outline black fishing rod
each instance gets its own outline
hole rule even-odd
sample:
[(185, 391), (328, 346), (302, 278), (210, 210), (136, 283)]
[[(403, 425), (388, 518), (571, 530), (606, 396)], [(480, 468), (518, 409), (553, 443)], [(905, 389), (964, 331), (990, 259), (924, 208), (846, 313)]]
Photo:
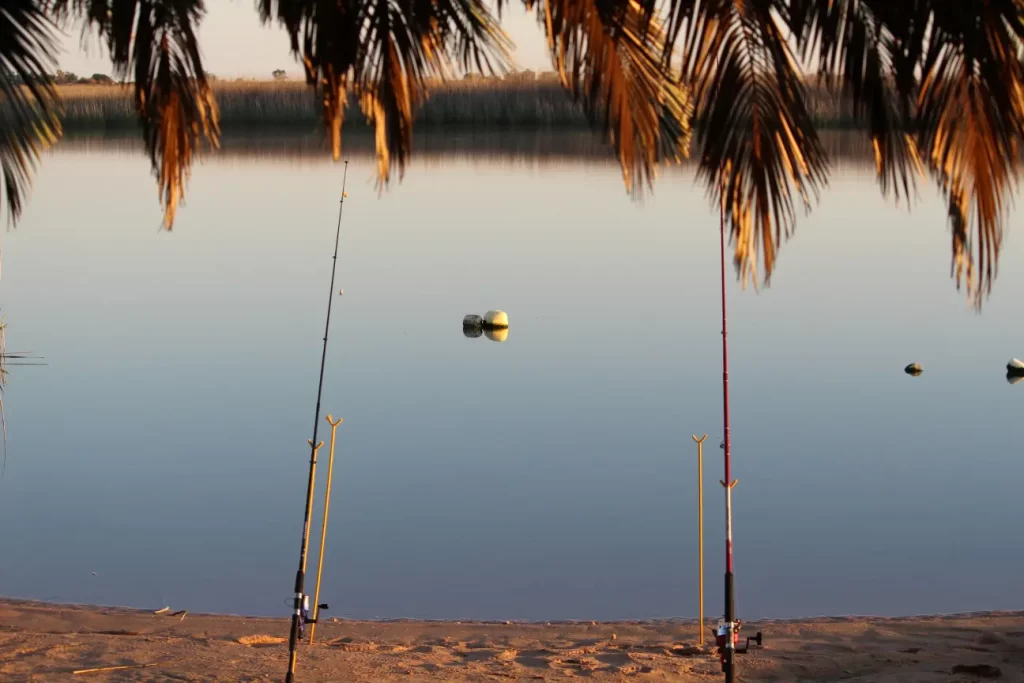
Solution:
[(340, 199), (328, 303), (316, 403), (313, 436), (309, 441), (311, 452), (299, 564), (295, 580), (295, 592), (289, 642), (289, 656), (286, 683), (294, 682), (297, 657), (297, 645), (301, 639), (305, 623), (313, 623), (309, 616), (308, 596), (304, 594), (305, 573), (308, 553), (308, 540), (315, 484), (315, 475), (318, 449), (322, 444), (317, 442), (317, 436), (320, 419), (321, 402), (331, 310), (334, 296), (334, 287), (344, 200), (347, 196), (345, 191), (348, 161), (345, 161), (341, 198)]

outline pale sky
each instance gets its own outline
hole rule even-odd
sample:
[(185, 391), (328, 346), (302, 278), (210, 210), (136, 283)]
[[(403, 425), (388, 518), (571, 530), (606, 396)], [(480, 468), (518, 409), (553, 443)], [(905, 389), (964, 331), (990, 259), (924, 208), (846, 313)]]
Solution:
[[(243, 77), (269, 78), (273, 70), (283, 67), (294, 79), (302, 76), (301, 66), (290, 56), (288, 40), (284, 31), (275, 25), (267, 27), (261, 25), (254, 0), (207, 0), (208, 12), (200, 27), (200, 39), (206, 70), (222, 78)], [(516, 44), (515, 59), (519, 68), (543, 71), (551, 68), (544, 37), (534, 15), (528, 15), (519, 3), (512, 3), (503, 13), (502, 25)], [(85, 77), (94, 73), (111, 73), (111, 66), (105, 51), (93, 37), (83, 49), (80, 41), (81, 29), (77, 27), (69, 30), (63, 41), (64, 52), (59, 58), (59, 67)]]

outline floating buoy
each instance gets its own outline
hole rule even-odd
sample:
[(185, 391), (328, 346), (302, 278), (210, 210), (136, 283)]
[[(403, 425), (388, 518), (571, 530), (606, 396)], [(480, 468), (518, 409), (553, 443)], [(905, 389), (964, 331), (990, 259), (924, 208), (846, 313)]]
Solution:
[(498, 310), (488, 310), (484, 317), (484, 325), (495, 329), (508, 328), (508, 316), (504, 311)]
[(463, 320), (463, 332), (465, 337), (476, 338), (484, 334), (493, 341), (504, 342), (508, 336), (508, 317), (504, 311), (496, 310), (489, 310), (483, 317), (473, 314), (466, 315)]
[(918, 363), (912, 363), (907, 365), (905, 369), (905, 373), (912, 376), (919, 376), (923, 371), (922, 366)]
[(1014, 358), (1007, 363), (1007, 374), (1015, 376), (1024, 376), (1024, 362), (1018, 359)]

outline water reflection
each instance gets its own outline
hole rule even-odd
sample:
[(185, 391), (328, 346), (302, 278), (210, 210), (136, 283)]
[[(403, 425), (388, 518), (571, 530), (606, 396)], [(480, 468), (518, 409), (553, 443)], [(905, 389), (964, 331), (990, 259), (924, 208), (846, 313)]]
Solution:
[[(483, 164), (505, 163), (511, 165), (540, 166), (570, 162), (614, 166), (617, 162), (611, 149), (592, 133), (577, 129), (522, 131), (464, 131), (451, 134), (429, 129), (417, 131), (414, 137), (414, 163), (435, 167), (455, 161)], [(220, 148), (210, 153), (209, 157), (230, 160), (254, 160), (308, 164), (330, 164), (330, 157), (322, 135), (318, 133), (302, 135), (292, 131), (224, 132)], [(71, 133), (55, 146), (56, 152), (66, 151), (98, 153), (139, 154), (144, 148), (139, 136), (125, 131), (114, 131), (107, 133)], [(821, 136), (824, 147), (833, 159), (833, 169), (873, 165), (870, 142), (865, 134), (845, 131), (824, 131)], [(357, 162), (375, 158), (374, 137), (358, 129), (344, 136), (344, 156)], [(691, 158), (682, 165), (691, 166), (696, 162)]]
[[(437, 165), (377, 199), (371, 155), (353, 161), (344, 226), (324, 396), (324, 409), (342, 418), (323, 596), (338, 616), (512, 619), (623, 619), (696, 614), (695, 506), (690, 433), (722, 437), (717, 223), (691, 173), (666, 181), (643, 205), (624, 197), (620, 172), (592, 142), (514, 135), (489, 152), (418, 134)], [(317, 141), (297, 152), (292, 139), (232, 143), (198, 167), (174, 233), (157, 231), (161, 216), (147, 164), (133, 140), (63, 141), (41, 166), (23, 221), (4, 238), (3, 311), (18, 322), (11, 345), (43, 351), (51, 365), (4, 388), (12, 456), (0, 492), (0, 562), (0, 591), (29, 598), (281, 616), (287, 612), (306, 481), (305, 462), (323, 333), (322, 291), (329, 278), (341, 172), (325, 165)], [(912, 214), (881, 198), (869, 164), (836, 175), (818, 207), (783, 248), (772, 288), (743, 293), (731, 282), (730, 330), (736, 470), (735, 523), (738, 605), (742, 618), (848, 613), (898, 614), (1020, 608), (1024, 545), (1013, 542), (1024, 514), (1018, 435), (1024, 393), (1004, 388), (995, 374), (1024, 337), (1016, 292), (1024, 288), (1021, 242), (1008, 241), (995, 291), (979, 317), (950, 283), (946, 205), (924, 190)], [(499, 348), (454, 337), (454, 322), (497, 302), (515, 314), (516, 335)], [(706, 502), (706, 577), (722, 576), (723, 518)], [(898, 369), (918, 360), (928, 372), (911, 382)], [(708, 460), (706, 490), (720, 475)]]
[(503, 342), (507, 340), (509, 332), (509, 328), (488, 328), (484, 330), (485, 336), (492, 341), (499, 342)]

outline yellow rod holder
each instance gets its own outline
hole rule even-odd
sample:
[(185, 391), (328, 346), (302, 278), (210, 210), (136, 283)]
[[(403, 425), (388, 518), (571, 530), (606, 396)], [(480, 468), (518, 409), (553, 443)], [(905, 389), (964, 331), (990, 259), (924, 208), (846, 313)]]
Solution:
[(704, 593), (703, 589), (704, 583), (703, 538), (703, 499), (702, 484), (703, 480), (702, 465), (702, 446), (707, 436), (707, 433), (699, 439), (694, 435), (691, 436), (698, 446), (698, 521), (699, 557), (699, 634), (698, 642), (699, 646), (703, 646), (705, 641), (704, 626)]
[(332, 477), (337, 427), (344, 421), (339, 418), (335, 423), (329, 413), (325, 418), (332, 428), (325, 496), (321, 538), (320, 542), (318, 566), (314, 594), (313, 619), (310, 627), (309, 644), (313, 643), (316, 626), (319, 618), (320, 607), (319, 598), (327, 528), (332, 481)]
[[(306, 439), (312, 449), (310, 479), (310, 491), (315, 491), (315, 469), (319, 449), (323, 446), (323, 440), (314, 446), (312, 439)], [(305, 574), (308, 556), (308, 544), (303, 553), (301, 559), (301, 571)], [(311, 518), (313, 506), (313, 497), (311, 494), (308, 498), (306, 517), (307, 520)]]

